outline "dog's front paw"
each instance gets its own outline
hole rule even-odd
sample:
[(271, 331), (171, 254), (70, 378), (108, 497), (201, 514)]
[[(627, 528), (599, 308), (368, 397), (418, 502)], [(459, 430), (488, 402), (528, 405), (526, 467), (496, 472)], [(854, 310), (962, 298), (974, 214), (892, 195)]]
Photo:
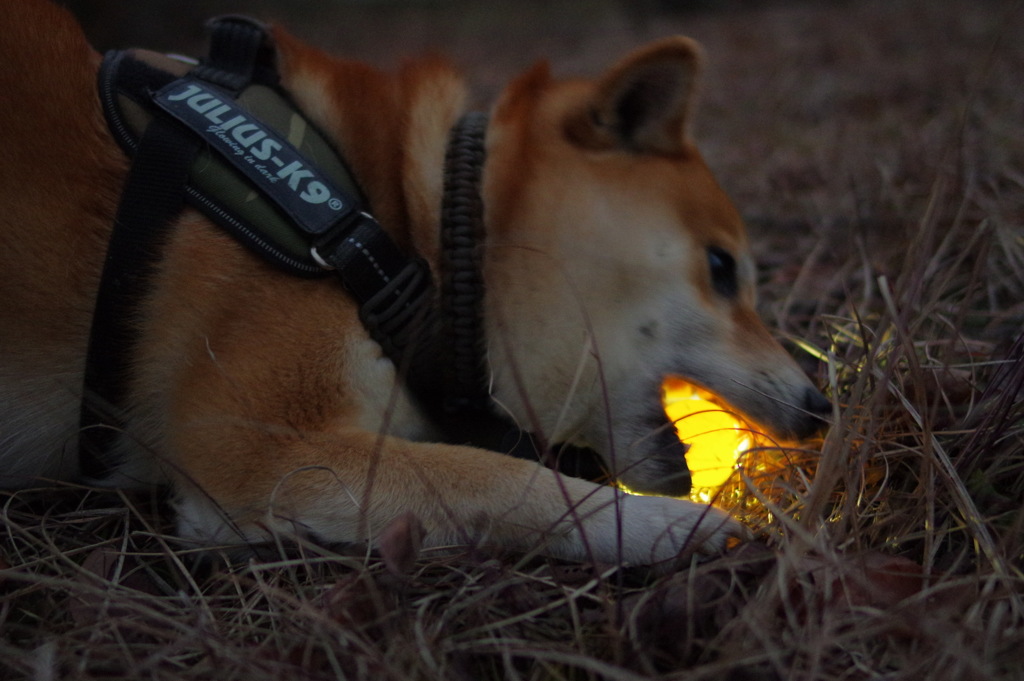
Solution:
[(688, 557), (694, 554), (713, 555), (723, 552), (729, 537), (748, 537), (748, 531), (737, 521), (720, 509), (687, 501), (661, 497), (636, 496), (617, 493), (618, 498), (587, 519), (583, 525), (588, 544), (596, 559), (635, 564), (656, 564)]

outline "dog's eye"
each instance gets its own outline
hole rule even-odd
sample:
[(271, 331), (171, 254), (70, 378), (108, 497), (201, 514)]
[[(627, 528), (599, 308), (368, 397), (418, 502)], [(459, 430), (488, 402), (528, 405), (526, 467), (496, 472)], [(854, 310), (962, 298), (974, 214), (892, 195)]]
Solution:
[(712, 246), (707, 248), (707, 254), (713, 288), (721, 296), (731, 299), (738, 295), (739, 287), (737, 277), (737, 271), (735, 259), (726, 251), (720, 247)]

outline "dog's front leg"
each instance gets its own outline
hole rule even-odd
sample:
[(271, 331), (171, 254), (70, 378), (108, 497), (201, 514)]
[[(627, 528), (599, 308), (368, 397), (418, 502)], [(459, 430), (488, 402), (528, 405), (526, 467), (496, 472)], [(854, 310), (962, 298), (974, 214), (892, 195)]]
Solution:
[(632, 497), (612, 488), (560, 475), (531, 462), (473, 448), (411, 442), (354, 430), (331, 435), (298, 437), (277, 452), (241, 453), (218, 459), (198, 456), (184, 458), (186, 480), (179, 483), (179, 520), (181, 533), (208, 541), (268, 540), (268, 531), (302, 532), (329, 542), (373, 540), (394, 518), (411, 511), (426, 526), (426, 546), (445, 546), (480, 542), (518, 550), (535, 550), (566, 559), (645, 564), (660, 562), (695, 553), (720, 551), (729, 535), (741, 532), (739, 526), (720, 511), (685, 501), (656, 497)]

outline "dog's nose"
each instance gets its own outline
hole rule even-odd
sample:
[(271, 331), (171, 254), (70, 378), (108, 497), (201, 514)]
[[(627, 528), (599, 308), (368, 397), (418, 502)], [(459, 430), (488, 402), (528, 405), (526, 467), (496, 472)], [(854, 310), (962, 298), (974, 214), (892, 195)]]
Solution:
[(802, 440), (810, 437), (820, 432), (827, 422), (824, 417), (830, 413), (832, 406), (830, 402), (821, 392), (813, 388), (808, 388), (804, 392), (798, 423), (795, 427), (792, 434)]
[(805, 391), (804, 400), (804, 409), (808, 412), (817, 415), (826, 415), (830, 413), (832, 409), (832, 405), (829, 399), (824, 396), (821, 392), (814, 388), (809, 388)]

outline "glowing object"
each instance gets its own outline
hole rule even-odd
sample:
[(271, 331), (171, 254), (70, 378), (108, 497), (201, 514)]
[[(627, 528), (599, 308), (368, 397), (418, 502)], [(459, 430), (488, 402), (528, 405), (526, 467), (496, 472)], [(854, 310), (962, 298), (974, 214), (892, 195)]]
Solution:
[(737, 416), (713, 401), (713, 396), (706, 391), (681, 379), (668, 379), (664, 385), (664, 401), (666, 412), (675, 425), (679, 438), (690, 446), (686, 456), (687, 464), (691, 473), (693, 486), (690, 497), (695, 500), (708, 501), (720, 487), (728, 481), (736, 469), (740, 455), (752, 446), (750, 433)]

